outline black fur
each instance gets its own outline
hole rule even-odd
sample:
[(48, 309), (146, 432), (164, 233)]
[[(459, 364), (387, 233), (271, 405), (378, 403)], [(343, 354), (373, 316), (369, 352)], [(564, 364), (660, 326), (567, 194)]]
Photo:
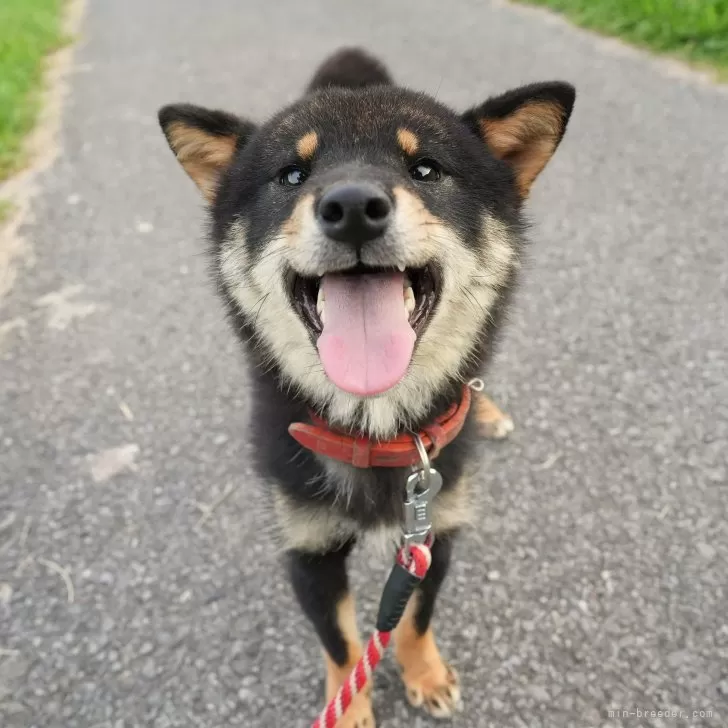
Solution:
[(288, 552), (289, 570), (292, 587), (302, 609), (311, 622), (325, 650), (337, 665), (344, 666), (349, 659), (348, 646), (337, 620), (336, 608), (339, 603), (349, 592), (346, 568), (346, 560), (355, 542), (350, 541), (326, 553), (309, 553), (294, 549)]
[(380, 61), (359, 49), (355, 48), (344, 48), (335, 53), (321, 65), (307, 88), (309, 92), (329, 87), (336, 87), (356, 89), (376, 85), (391, 85), (392, 80), (386, 68)]

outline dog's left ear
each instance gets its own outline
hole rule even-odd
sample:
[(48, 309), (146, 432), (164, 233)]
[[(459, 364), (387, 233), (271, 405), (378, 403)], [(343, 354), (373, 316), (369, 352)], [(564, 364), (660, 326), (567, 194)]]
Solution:
[(165, 105), (158, 113), (159, 122), (170, 146), (183, 168), (200, 189), (203, 195), (209, 203), (213, 202), (222, 173), (230, 165), (237, 150), (241, 148), (255, 131), (255, 125), (236, 116), (223, 111), (211, 110), (188, 104)]
[(521, 87), (489, 100), (463, 114), (463, 121), (484, 140), (494, 155), (511, 165), (514, 171), (519, 192), (523, 198), (527, 197), (533, 182), (552, 156), (563, 136), (572, 110), (576, 95), (574, 87), (565, 82), (548, 82)]

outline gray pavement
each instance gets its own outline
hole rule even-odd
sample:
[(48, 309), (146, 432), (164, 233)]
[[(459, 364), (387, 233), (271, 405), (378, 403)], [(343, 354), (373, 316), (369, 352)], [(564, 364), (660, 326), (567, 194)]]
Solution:
[[(0, 721), (3, 728), (306, 727), (320, 705), (322, 682), (318, 648), (282, 577), (272, 524), (249, 466), (245, 369), (206, 274), (201, 202), (166, 147), (154, 117), (160, 104), (179, 99), (224, 106), (260, 119), (297, 94), (320, 59), (339, 44), (362, 43), (385, 58), (398, 78), (463, 108), (493, 92), (533, 79), (566, 78), (580, 93), (565, 142), (534, 192), (531, 209), (536, 228), (523, 288), (488, 388), (518, 423), (510, 441), (483, 446), (479, 527), (457, 547), (457, 562), (437, 612), (441, 645), (463, 676), (467, 709), (452, 722), (459, 727), (593, 728), (611, 726), (728, 726), (728, 487), (728, 94), (663, 73), (652, 62), (532, 13), (482, 2), (239, 2), (233, 0), (110, 0), (90, 4), (64, 115), (61, 158), (43, 175), (33, 222), (23, 230), (31, 245), (12, 290), (0, 303)], [(381, 727), (434, 725), (408, 708), (390, 660), (376, 680), (375, 705)], [(368, 632), (388, 563), (360, 551), (354, 562), (362, 631)], [(639, 717), (635, 711), (682, 710), (684, 718)], [(609, 717), (609, 710), (632, 711), (631, 717)]]

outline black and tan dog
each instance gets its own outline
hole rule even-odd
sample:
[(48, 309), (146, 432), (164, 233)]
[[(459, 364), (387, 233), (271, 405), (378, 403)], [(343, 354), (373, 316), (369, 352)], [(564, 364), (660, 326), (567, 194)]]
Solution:
[[(411, 431), (435, 446), (443, 414), (464, 399), (465, 384), (484, 370), (517, 276), (525, 226), (521, 210), (532, 184), (560, 143), (574, 103), (575, 90), (567, 83), (551, 82), (517, 88), (459, 115), (428, 96), (395, 86), (381, 64), (359, 50), (341, 50), (320, 67), (302, 98), (260, 126), (228, 113), (184, 105), (165, 106), (158, 115), (170, 147), (210, 204), (211, 248), (217, 283), (251, 363), (254, 442), (260, 473), (269, 486), (286, 548), (293, 589), (324, 646), (327, 668), (327, 697), (333, 694), (361, 653), (345, 562), (357, 538), (373, 534), (396, 542), (402, 522), (406, 465), (373, 460), (372, 451)], [(440, 449), (435, 463), (445, 482), (434, 504), (435, 543), (431, 570), (412, 598), (395, 635), (395, 650), (410, 701), (437, 716), (448, 716), (459, 706), (460, 694), (456, 675), (439, 654), (431, 625), (434, 603), (450, 562), (452, 539), (472, 513), (468, 484), (479, 426), (493, 436), (508, 431), (508, 419), (484, 396), (479, 395), (456, 438)], [(288, 428), (314, 421), (324, 434), (350, 433), (354, 451), (302, 446)], [(375, 726), (368, 695), (356, 699), (340, 726)]]

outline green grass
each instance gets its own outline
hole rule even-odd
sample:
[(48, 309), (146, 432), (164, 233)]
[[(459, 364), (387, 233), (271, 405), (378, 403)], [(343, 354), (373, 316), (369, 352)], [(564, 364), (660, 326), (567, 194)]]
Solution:
[(655, 51), (672, 54), (690, 62), (714, 67), (723, 78), (728, 78), (728, 0), (524, 0), (529, 3), (545, 6), (563, 14), (577, 24), (607, 34), (621, 37), (628, 41)]
[(0, 181), (19, 168), (23, 164), (22, 147), (23, 138), (32, 129), (36, 119), (39, 106), (44, 57), (50, 52), (57, 49), (62, 42), (61, 13), (64, 0), (0, 0)]
[(10, 217), (10, 214), (13, 208), (10, 202), (6, 200), (0, 199), (0, 225), (6, 218)]

